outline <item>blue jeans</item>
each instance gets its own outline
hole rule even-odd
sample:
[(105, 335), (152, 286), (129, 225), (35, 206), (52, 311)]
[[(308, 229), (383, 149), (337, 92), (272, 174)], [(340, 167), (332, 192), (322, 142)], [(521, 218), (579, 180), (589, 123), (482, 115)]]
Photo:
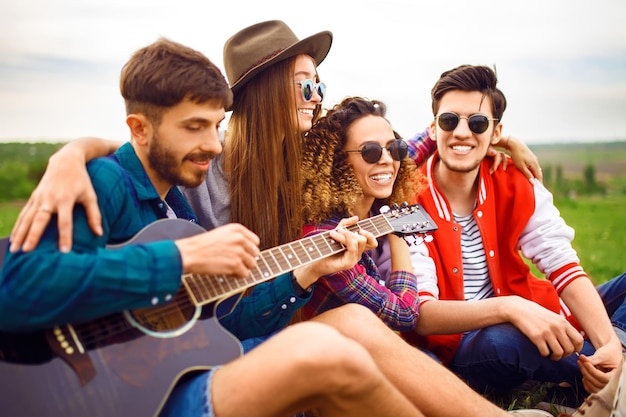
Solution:
[[(449, 367), (454, 372), (480, 393), (497, 392), (507, 392), (528, 380), (559, 383), (567, 382), (579, 388), (578, 392), (584, 394), (581, 381), (582, 377), (575, 354), (557, 361), (539, 355), (537, 348), (525, 335), (512, 325), (507, 323), (492, 326), (469, 332), (463, 336), (458, 349)], [(610, 281), (597, 287), (599, 293), (615, 328), (626, 331), (626, 272)], [(585, 339), (584, 346), (580, 353), (591, 356), (596, 350), (589, 340)]]

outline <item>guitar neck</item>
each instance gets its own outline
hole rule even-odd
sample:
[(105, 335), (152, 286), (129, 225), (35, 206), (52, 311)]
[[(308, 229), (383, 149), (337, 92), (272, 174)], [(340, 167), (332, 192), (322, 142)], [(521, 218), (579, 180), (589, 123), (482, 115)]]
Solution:
[[(344, 251), (345, 247), (330, 237), (330, 231), (326, 231), (319, 234), (262, 251), (257, 261), (257, 265), (246, 278), (236, 278), (225, 276), (210, 276), (195, 274), (187, 274), (183, 276), (183, 282), (196, 305), (205, 305), (226, 296), (238, 293), (245, 289), (297, 268)], [(365, 230), (377, 237), (382, 236), (395, 231), (384, 214), (358, 221), (355, 225), (346, 228), (351, 231)]]

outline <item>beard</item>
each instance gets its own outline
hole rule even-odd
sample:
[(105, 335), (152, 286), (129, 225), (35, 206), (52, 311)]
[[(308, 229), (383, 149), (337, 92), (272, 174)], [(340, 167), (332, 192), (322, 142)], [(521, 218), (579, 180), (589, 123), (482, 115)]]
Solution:
[(202, 152), (190, 153), (180, 160), (176, 154), (163, 145), (161, 140), (155, 133), (154, 137), (149, 146), (148, 161), (151, 167), (159, 176), (170, 184), (183, 186), (189, 188), (194, 188), (200, 185), (204, 181), (206, 173), (199, 170), (190, 170), (186, 174), (183, 170), (183, 162), (186, 160), (202, 160), (211, 159), (215, 156), (211, 153)]
[(453, 172), (460, 173), (469, 173), (475, 171), (480, 166), (481, 160), (477, 160), (466, 164), (459, 164), (461, 163), (454, 164), (446, 159), (440, 157), (440, 160), (448, 170)]

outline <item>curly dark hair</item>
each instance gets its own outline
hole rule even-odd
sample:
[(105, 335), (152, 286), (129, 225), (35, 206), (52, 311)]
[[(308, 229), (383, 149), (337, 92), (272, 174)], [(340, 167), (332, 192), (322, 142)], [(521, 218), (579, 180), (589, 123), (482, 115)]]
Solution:
[[(358, 97), (351, 97), (345, 99), (327, 112), (304, 137), (302, 172), (303, 185), (302, 189), (304, 210), (303, 215), (305, 222), (309, 224), (316, 224), (334, 216), (353, 216), (356, 204), (363, 194), (362, 188), (356, 179), (353, 170), (347, 162), (347, 154), (343, 149), (346, 142), (346, 134), (350, 126), (356, 121), (366, 116), (372, 115), (385, 118), (386, 108), (384, 102)], [(387, 199), (375, 201), (374, 206), (379, 207), (385, 204), (399, 204), (412, 200), (421, 187), (423, 175), (416, 168), (414, 161), (407, 156), (401, 163), (391, 196)], [(399, 135), (394, 131), (395, 138), (401, 139)]]

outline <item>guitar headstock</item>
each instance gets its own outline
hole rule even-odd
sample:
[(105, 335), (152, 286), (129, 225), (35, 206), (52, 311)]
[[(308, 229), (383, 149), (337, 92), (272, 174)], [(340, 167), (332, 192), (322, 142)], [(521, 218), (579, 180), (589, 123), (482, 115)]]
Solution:
[(392, 227), (395, 234), (399, 236), (404, 237), (409, 245), (421, 244), (424, 241), (430, 242), (433, 238), (429, 233), (434, 231), (438, 228), (436, 224), (429, 214), (419, 204), (409, 205), (404, 202), (401, 206), (395, 205), (390, 208), (386, 206), (381, 209), (381, 213), (385, 214), (386, 218)]

